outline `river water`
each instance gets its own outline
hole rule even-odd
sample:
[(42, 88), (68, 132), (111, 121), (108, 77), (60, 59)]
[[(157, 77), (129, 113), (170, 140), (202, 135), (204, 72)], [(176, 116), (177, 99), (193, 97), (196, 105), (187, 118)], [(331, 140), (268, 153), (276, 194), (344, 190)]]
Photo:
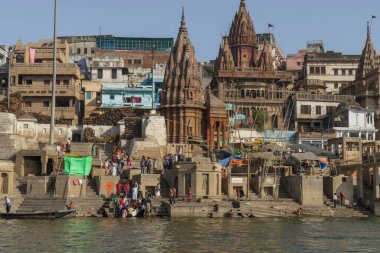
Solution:
[(323, 218), (281, 219), (251, 219), (247, 218), (237, 219), (179, 219), (157, 218), (140, 219), (136, 218), (125, 219), (99, 218), (73, 218), (69, 219), (43, 220), (0, 220), (0, 252), (89, 252), (93, 253), (102, 252), (225, 252), (380, 252), (380, 219), (327, 219)]

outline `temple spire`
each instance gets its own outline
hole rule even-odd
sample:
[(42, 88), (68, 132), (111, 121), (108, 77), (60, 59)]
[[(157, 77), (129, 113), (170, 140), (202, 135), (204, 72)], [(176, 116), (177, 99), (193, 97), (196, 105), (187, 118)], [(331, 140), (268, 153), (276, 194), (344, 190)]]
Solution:
[(186, 30), (186, 23), (185, 18), (184, 7), (182, 7), (182, 12), (181, 25), (180, 30)]
[(245, 9), (246, 5), (245, 0), (241, 0), (240, 7), (240, 8), (244, 7)]
[(371, 35), (371, 31), (369, 21), (367, 21), (367, 40), (371, 40), (371, 36), (369, 35)]

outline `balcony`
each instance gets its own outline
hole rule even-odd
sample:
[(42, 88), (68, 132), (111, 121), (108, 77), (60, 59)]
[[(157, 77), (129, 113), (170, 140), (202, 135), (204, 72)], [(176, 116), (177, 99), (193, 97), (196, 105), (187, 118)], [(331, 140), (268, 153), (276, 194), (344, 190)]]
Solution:
[[(38, 59), (49, 59), (53, 60), (53, 49), (36, 49), (36, 53), (35, 58)], [(67, 61), (66, 56), (62, 51), (57, 49), (56, 53), (57, 59), (60, 62), (65, 62)]]
[[(13, 65), (11, 65), (11, 75), (15, 74), (30, 75), (52, 75), (53, 71), (53, 64), (54, 63), (51, 62), (47, 63), (17, 63)], [(74, 76), (78, 79), (80, 79), (80, 71), (79, 67), (75, 64), (63, 63), (57, 63), (57, 75), (63, 75)]]
[[(25, 84), (21, 85), (11, 86), (10, 89), (11, 93), (19, 92), (24, 96), (33, 96), (35, 97), (48, 96), (50, 97), (52, 93), (52, 86), (50, 85), (41, 85), (37, 84), (33, 85), (28, 85)], [(79, 85), (75, 84), (71, 81), (69, 85), (63, 85), (61, 81), (61, 85), (56, 85), (56, 95), (57, 97), (62, 96), (70, 97), (69, 96), (75, 97), (79, 97), (80, 95)]]
[(329, 95), (319, 94), (301, 93), (297, 93), (296, 96), (297, 100), (312, 101), (320, 101), (339, 102), (349, 100), (355, 100), (355, 96), (347, 95)]
[[(55, 107), (55, 112), (57, 120), (58, 119), (68, 119), (72, 120), (76, 118), (76, 116), (75, 107)], [(36, 113), (40, 114), (44, 116), (50, 116), (51, 114), (51, 107), (47, 107), (37, 106), (27, 107), (23, 106), (22, 109), (24, 112), (29, 113)]]

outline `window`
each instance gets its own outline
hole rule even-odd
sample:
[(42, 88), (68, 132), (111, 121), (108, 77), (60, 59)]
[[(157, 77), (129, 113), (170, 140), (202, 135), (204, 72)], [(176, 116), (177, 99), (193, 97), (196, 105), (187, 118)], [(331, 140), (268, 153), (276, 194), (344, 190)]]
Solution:
[(28, 124), (23, 124), (23, 127), (26, 129), (28, 129)]
[(316, 106), (316, 113), (317, 115), (321, 115), (321, 106)]
[(26, 80), (26, 84), (28, 85), (32, 85), (33, 83), (33, 81), (31, 80)]
[(86, 99), (91, 99), (92, 97), (92, 92), (90, 91), (86, 91)]
[(142, 60), (140, 59), (135, 59), (134, 62), (134, 64), (142, 64)]
[(301, 66), (301, 62), (297, 62), (297, 66)]
[(91, 54), (94, 54), (95, 52), (95, 48), (91, 48)]
[(50, 85), (50, 80), (44, 80), (44, 85)]
[(334, 89), (338, 89), (339, 87), (339, 83), (334, 83)]
[(30, 101), (24, 101), (24, 107), (32, 107), (32, 102)]
[(49, 107), (50, 104), (49, 101), (43, 101), (43, 107)]
[(314, 67), (310, 67), (310, 74), (315, 74), (315, 68)]
[(321, 74), (321, 70), (320, 67), (316, 67), (315, 70), (316, 74)]
[(132, 64), (132, 59), (129, 59), (127, 60), (128, 64)]
[(112, 69), (112, 79), (117, 79), (117, 69)]
[(321, 74), (325, 75), (326, 73), (326, 67), (321, 67)]
[(301, 105), (301, 114), (311, 114), (311, 105)]
[(122, 75), (128, 75), (129, 73), (129, 72), (128, 68), (123, 68), (122, 71)]
[(111, 96), (110, 94), (110, 100), (114, 100), (115, 98), (116, 97), (112, 94)]
[(338, 69), (334, 69), (334, 75), (338, 75)]
[(68, 86), (69, 84), (69, 80), (63, 80), (63, 85), (64, 85)]
[(351, 68), (349, 71), (349, 75), (353, 75), (353, 70)]
[(327, 106), (326, 109), (326, 113), (334, 113), (336, 108), (335, 106)]
[(88, 53), (88, 49), (86, 48), (84, 48), (84, 54), (87, 54)]
[(103, 69), (98, 69), (98, 79), (102, 79), (103, 77)]
[(23, 77), (24, 76), (20, 75), (18, 77), (18, 84), (21, 85), (23, 84)]
[(60, 85), (60, 80), (56, 80), (56, 85)]
[(81, 48), (77, 48), (77, 54), (81, 54)]
[(342, 75), (346, 75), (346, 70), (344, 69), (340, 70), (342, 71)]

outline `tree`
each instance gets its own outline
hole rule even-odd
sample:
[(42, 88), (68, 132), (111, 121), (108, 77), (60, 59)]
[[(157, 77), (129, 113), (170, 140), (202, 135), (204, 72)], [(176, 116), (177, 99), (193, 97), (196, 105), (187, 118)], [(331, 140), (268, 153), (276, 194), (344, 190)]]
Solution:
[(267, 111), (261, 109), (259, 110), (254, 110), (252, 115), (254, 127), (259, 131), (263, 131), (264, 129), (265, 124), (268, 120), (268, 115)]

